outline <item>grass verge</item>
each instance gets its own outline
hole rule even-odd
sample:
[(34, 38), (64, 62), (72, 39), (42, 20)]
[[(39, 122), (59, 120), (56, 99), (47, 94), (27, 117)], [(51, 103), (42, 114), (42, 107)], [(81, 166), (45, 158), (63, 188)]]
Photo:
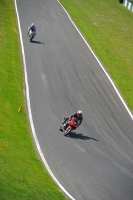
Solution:
[[(65, 197), (46, 171), (45, 171), (43, 166), (34, 149), (27, 119), (24, 99), (23, 88), (23, 73), (21, 59), (21, 55), (19, 43), (18, 31), (15, 12), (14, 5), (14, 1), (4, 0), (0, 0), (0, 25), (1, 29), (0, 34), (0, 97), (0, 106), (1, 110), (0, 117), (0, 123), (1, 121), (0, 130), (1, 141), (0, 150), (0, 167), (1, 171), (0, 176), (0, 199), (5, 200), (27, 200), (25, 199), (32, 200), (61, 200), (65, 199)], [(17, 112), (21, 104), (22, 106), (22, 112)]]
[(133, 46), (133, 39), (132, 35), (133, 29), (133, 12), (129, 11), (124, 5), (120, 4), (118, 0), (88, 0), (90, 1), (84, 0), (60, 0), (61, 3), (68, 12), (75, 23), (84, 36), (99, 59), (104, 67), (108, 72), (113, 80), (127, 104), (130, 110), (133, 111), (133, 102), (132, 98), (133, 90)]

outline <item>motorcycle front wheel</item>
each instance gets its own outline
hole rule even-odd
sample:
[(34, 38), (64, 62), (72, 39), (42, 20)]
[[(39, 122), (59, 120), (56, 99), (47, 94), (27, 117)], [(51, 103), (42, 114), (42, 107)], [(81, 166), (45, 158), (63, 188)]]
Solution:
[(30, 42), (32, 42), (33, 37), (30, 37)]
[(64, 136), (66, 136), (70, 133), (72, 129), (70, 128), (68, 128), (66, 132), (65, 130)]

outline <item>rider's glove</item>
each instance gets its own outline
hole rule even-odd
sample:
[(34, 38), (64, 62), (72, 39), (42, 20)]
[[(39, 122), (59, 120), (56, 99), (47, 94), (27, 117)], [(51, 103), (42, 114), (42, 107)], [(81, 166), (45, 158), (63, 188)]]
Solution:
[(69, 120), (70, 122), (72, 118), (70, 116)]

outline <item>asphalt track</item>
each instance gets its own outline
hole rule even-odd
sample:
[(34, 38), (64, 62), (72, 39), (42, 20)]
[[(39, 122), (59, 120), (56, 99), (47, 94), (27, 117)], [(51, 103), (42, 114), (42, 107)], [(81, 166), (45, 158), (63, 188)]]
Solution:
[[(41, 149), (51, 170), (61, 184), (72, 196), (76, 200), (133, 200), (133, 122), (126, 109), (113, 87), (108, 78), (91, 52), (73, 25), (65, 12), (59, 3), (55, 0), (17, 0), (18, 9), (23, 39), (27, 68), (28, 80), (32, 114), (35, 129)], [(63, 117), (69, 114), (76, 112), (78, 109), (82, 109), (84, 118), (82, 125), (73, 133), (68, 137), (64, 137), (58, 128)], [(37, 29), (37, 35), (33, 43), (30, 43), (26, 35), (28, 27), (33, 21)]]

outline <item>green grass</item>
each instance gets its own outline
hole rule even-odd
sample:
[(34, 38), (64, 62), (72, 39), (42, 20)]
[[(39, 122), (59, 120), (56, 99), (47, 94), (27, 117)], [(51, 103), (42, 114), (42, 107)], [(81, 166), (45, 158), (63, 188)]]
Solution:
[(131, 111), (133, 111), (133, 102), (132, 98), (133, 92), (133, 35), (132, 37), (133, 31), (133, 12), (129, 11), (124, 5), (120, 4), (118, 0), (59, 0), (68, 12), (77, 26), (84, 36), (99, 59), (112, 78)]
[[(38, 156), (32, 141), (29, 125), (27, 119), (23, 90), (23, 69), (21, 61), (21, 53), (19, 44), (18, 31), (15, 12), (14, 5), (14, 1), (4, 0), (0, 0), (0, 67), (0, 107), (1, 109), (0, 116), (0, 167), (1, 171), (0, 176), (0, 199), (3, 200), (31, 200), (61, 200), (66, 199), (60, 190), (51, 178), (49, 174), (45, 170), (43, 165)], [(21, 104), (22, 106), (22, 112), (17, 112)]]

